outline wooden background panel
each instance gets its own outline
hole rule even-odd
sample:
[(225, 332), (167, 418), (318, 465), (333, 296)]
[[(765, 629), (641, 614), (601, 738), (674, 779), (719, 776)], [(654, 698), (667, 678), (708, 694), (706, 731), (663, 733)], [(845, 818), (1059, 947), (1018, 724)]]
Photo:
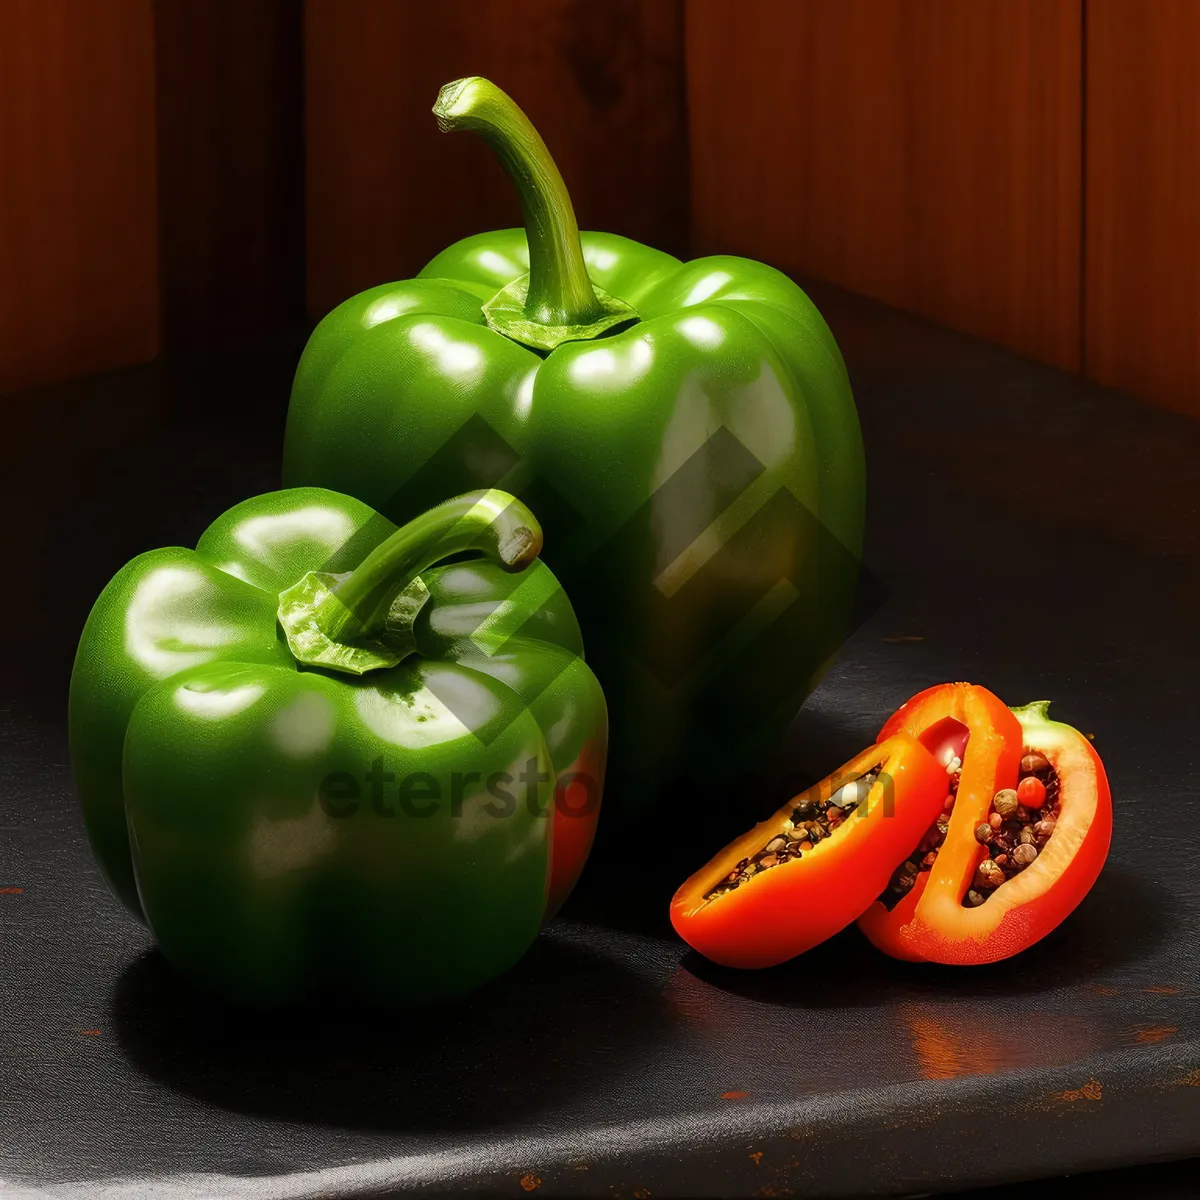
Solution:
[(473, 232), (520, 223), (519, 209), (506, 179), (483, 142), (466, 134), (439, 134), (431, 110), (441, 84), (466, 75), (485, 75), (510, 92), (540, 129), (571, 191), (581, 227), (610, 230), (680, 251), (686, 246), (686, 149), (680, 0), (607, 0), (602, 4), (565, 0), (514, 0), (503, 4), (448, 0), (432, 5), (376, 0), (308, 0), (306, 23), (308, 202), (308, 289), (310, 314), (319, 316), (345, 297), (372, 284), (411, 275), (446, 244)]
[(304, 314), (304, 216), (302, 12), (297, 0), (171, 0), (156, 7), (158, 165), (163, 338), (165, 349), (202, 346), (300, 323)]
[(153, 26), (151, 0), (111, 0), (101, 5), (82, 0), (4, 0), (0, 14), (0, 391), (33, 385), (152, 357), (158, 347)]
[(1192, 416), (1200, 416), (1200, 5), (1194, 0), (1089, 0), (1087, 22), (1085, 370), (1089, 377)]
[(690, 0), (686, 12), (694, 251), (741, 253), (828, 280), (1071, 370), (1080, 364), (1081, 0), (798, 0), (794, 2)]

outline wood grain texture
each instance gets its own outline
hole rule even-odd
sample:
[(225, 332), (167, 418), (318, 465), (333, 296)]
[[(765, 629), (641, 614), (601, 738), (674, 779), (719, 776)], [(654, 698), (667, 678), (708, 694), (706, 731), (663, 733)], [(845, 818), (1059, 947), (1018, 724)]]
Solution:
[(158, 349), (158, 326), (153, 33), (151, 0), (111, 0), (101, 5), (82, 0), (6, 0), (0, 7), (0, 358), (0, 391), (43, 383), (151, 358)]
[(1085, 371), (1088, 377), (1189, 415), (1200, 416), (1200, 6), (1193, 0), (1087, 0), (1087, 52), (1085, 313), (1086, 329)]
[(303, 63), (301, 6), (293, 0), (172, 0), (156, 7), (158, 154), (163, 333), (165, 348), (193, 347), (265, 332), (303, 320), (304, 277)]
[(1080, 355), (1081, 63), (1081, 0), (797, 0), (793, 2), (690, 0), (686, 14), (694, 251), (740, 253), (834, 282), (1062, 367), (1077, 369)]
[(430, 111), (441, 85), (463, 75), (484, 74), (509, 91), (534, 121), (551, 149), (572, 194), (581, 228), (606, 229), (679, 251), (686, 245), (686, 149), (680, 0), (607, 0), (602, 4), (563, 0), (449, 0), (435, 5), (394, 3), (389, 0), (308, 0), (306, 22), (309, 313), (318, 317), (345, 297), (372, 284), (412, 275), (442, 247), (467, 234), (519, 223), (519, 210), (510, 186), (484, 144), (470, 135), (440, 135)]

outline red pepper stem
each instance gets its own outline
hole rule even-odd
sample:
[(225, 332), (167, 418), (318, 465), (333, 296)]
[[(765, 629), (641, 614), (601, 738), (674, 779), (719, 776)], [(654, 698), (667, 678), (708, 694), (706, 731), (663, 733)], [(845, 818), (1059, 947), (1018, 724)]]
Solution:
[(452, 555), (473, 551), (491, 559), (508, 571), (519, 572), (535, 560), (543, 544), (541, 527), (527, 506), (507, 492), (494, 489), (461, 495), (430, 510), (406, 524), (378, 546), (320, 605), (315, 614), (317, 624), (332, 641), (374, 636), (384, 629), (392, 602), (423, 570)]
[(433, 110), (444, 133), (469, 128), (489, 144), (518, 193), (525, 224), (530, 260), (529, 284), (523, 313), (528, 320), (546, 326), (587, 326), (605, 315), (588, 275), (573, 207), (566, 186), (542, 138), (517, 104), (497, 86), (482, 77), (465, 77), (442, 87)]

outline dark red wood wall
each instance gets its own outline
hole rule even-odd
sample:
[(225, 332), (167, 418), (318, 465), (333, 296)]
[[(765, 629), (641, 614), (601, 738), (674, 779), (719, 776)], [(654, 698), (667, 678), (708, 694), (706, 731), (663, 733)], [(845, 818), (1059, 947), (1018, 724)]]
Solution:
[(440, 135), (429, 111), (441, 83), (464, 74), (489, 74), (519, 98), (556, 154), (584, 227), (609, 228), (681, 253), (739, 252), (842, 285), (1200, 417), (1200, 71), (1200, 5), (1188, 0), (719, 0), (448, 0), (433, 6), (378, 0), (8, 0), (0, 9), (0, 391), (150, 359), (161, 350), (251, 338), (319, 315), (357, 288), (414, 272), (442, 245), (471, 231), (516, 222), (516, 205), (502, 174), (476, 139)]

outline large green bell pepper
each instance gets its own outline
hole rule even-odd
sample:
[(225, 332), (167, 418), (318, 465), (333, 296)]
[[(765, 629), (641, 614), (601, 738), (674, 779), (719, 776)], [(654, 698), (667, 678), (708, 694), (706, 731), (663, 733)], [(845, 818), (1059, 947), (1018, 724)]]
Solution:
[(575, 601), (613, 718), (609, 795), (654, 794), (683, 779), (689, 793), (744, 791), (762, 750), (777, 740), (845, 633), (857, 577), (865, 504), (863, 447), (850, 385), (834, 338), (806, 294), (779, 271), (746, 259), (718, 255), (687, 263), (614, 234), (579, 233), (566, 188), (542, 140), (513, 101), (486, 80), (471, 77), (444, 87), (434, 110), (443, 130), (472, 129), (489, 142), (518, 190), (527, 227), (469, 236), (438, 255), (412, 280), (382, 285), (346, 300), (322, 321), (307, 345), (294, 382), (285, 443), (284, 482), (334, 486), (379, 507), (427, 502), (433, 487), (504, 486), (562, 523), (549, 559)]
[(586, 856), (599, 807), (606, 745), (605, 699), (586, 664), (572, 607), (539, 554), (541, 529), (525, 505), (499, 490), (467, 495), (438, 506), (399, 529), (355, 498), (302, 487), (248, 499), (213, 522), (193, 550), (175, 547), (145, 552), (119, 572), (97, 600), (83, 632), (70, 685), (71, 752), (87, 833), (113, 893), (150, 925), (166, 958), (207, 985), (244, 998), (273, 1002), (327, 986), (374, 1000), (415, 1000), (467, 990), (515, 963), (574, 883)]

